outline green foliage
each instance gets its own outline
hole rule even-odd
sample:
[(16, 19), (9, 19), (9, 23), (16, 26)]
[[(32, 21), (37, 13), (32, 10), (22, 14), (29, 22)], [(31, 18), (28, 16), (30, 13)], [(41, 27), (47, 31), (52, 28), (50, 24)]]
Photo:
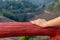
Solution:
[[(39, 11), (35, 9), (38, 7), (39, 6), (34, 5), (30, 2), (26, 1), (18, 2), (10, 1), (12, 2), (8, 1), (6, 2), (2, 2), (0, 5), (0, 9), (3, 9), (11, 11), (16, 10), (16, 11), (20, 11), (20, 13), (26, 13), (24, 12), (28, 13), (26, 12), (32, 12), (33, 10), (33, 12), (36, 11), (34, 10)], [(32, 10), (32, 11), (31, 11), (31, 10)]]
[(26, 20), (26, 15), (24, 14), (19, 14), (21, 15), (17, 14), (19, 15), (13, 13), (3, 12), (3, 16), (7, 17), (18, 22), (22, 21), (21, 22), (27, 21)]
[(9, 18), (18, 22), (23, 21), (21, 22), (25, 22), (27, 19), (26, 20), (27, 13), (32, 12), (37, 12), (41, 9), (38, 8), (38, 6), (34, 5), (30, 2), (26, 1), (19, 2), (15, 1), (4, 1), (6, 2), (1, 2), (0, 5), (0, 14), (1, 12), (4, 16)]
[(60, 0), (57, 0), (57, 1), (49, 5), (48, 4), (48, 9), (51, 11), (55, 10), (56, 11), (60, 11)]

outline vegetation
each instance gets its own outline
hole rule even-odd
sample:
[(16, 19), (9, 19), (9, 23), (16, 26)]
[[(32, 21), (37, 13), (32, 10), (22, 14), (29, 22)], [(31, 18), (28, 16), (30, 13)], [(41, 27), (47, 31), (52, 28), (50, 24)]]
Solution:
[[(28, 1), (23, 1), (19, 2), (15, 1), (4, 1), (3, 3), (3, 0), (0, 4), (0, 14), (1, 12), (4, 16), (9, 18), (18, 22), (21, 21), (23, 22), (27, 20), (26, 19), (27, 13), (36, 12), (37, 12), (41, 9), (37, 8), (39, 7), (35, 5)], [(24, 18), (25, 18), (25, 19), (24, 20)]]
[(47, 6), (48, 8), (47, 9), (51, 11), (56, 11), (57, 12), (58, 11), (59, 13), (60, 9), (60, 0), (56, 0), (55, 2)]

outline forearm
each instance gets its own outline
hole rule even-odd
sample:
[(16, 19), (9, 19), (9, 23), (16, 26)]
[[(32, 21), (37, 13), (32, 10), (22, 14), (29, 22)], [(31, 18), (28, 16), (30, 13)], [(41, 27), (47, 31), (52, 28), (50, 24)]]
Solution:
[(60, 17), (53, 19), (45, 23), (44, 26), (60, 26)]

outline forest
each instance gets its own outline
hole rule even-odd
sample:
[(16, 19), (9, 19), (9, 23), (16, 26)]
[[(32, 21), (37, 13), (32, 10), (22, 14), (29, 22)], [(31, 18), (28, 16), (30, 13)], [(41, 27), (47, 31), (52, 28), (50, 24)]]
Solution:
[[(28, 13), (39, 12), (40, 10), (37, 5), (32, 4), (32, 2), (26, 1), (22, 0), (24, 1), (19, 2), (21, 1), (17, 2), (19, 1), (1, 1), (0, 4), (0, 13), (4, 14), (2, 15), (9, 18), (18, 22), (20, 21), (25, 22), (23, 21), (27, 21), (26, 18), (27, 15), (28, 17)], [(34, 14), (30, 15), (30, 16), (34, 16), (32, 15)], [(24, 18), (25, 18), (25, 19), (24, 20)]]

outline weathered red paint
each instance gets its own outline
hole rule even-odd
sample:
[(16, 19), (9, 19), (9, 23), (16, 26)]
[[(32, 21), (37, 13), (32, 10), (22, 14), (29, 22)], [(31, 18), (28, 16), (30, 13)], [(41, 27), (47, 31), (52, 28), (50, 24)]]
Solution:
[(0, 38), (7, 37), (22, 36), (37, 36), (41, 35), (45, 36), (45, 35), (53, 37), (50, 39), (52, 40), (60, 40), (60, 27), (56, 26), (58, 27), (50, 28), (41, 28), (41, 27), (28, 22), (1, 22), (0, 25)]

